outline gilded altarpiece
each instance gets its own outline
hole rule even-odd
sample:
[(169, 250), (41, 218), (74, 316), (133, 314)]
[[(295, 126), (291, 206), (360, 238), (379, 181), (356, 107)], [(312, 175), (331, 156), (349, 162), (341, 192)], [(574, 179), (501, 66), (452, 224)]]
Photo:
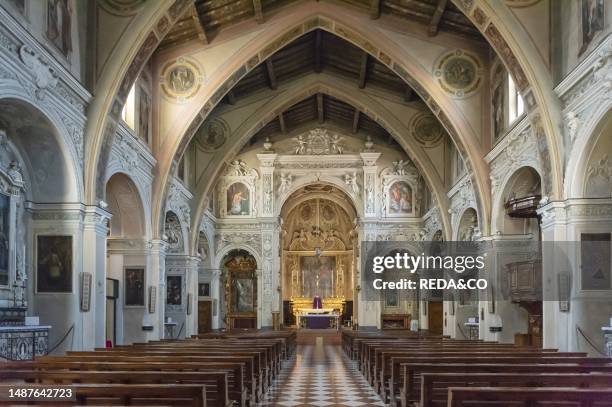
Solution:
[(283, 228), (283, 257), (282, 262), (283, 284), (283, 299), (291, 302), (294, 315), (302, 309), (312, 308), (314, 296), (322, 298), (323, 309), (335, 309), (342, 312), (346, 301), (353, 301), (353, 285), (354, 253), (352, 249), (352, 225), (351, 218), (344, 208), (330, 200), (317, 198), (305, 201), (294, 207), (289, 213)]
[(227, 327), (231, 329), (236, 328), (257, 328), (257, 305), (258, 301), (257, 294), (257, 265), (255, 260), (252, 256), (245, 254), (239, 254), (230, 259), (225, 265), (226, 272), (225, 301), (227, 308), (226, 316), (227, 320)]

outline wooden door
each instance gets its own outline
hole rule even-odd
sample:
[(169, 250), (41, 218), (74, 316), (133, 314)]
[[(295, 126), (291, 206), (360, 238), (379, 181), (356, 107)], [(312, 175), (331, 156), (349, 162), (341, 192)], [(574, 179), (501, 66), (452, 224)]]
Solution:
[(438, 335), (442, 335), (443, 331), (443, 301), (432, 301), (428, 303), (428, 330), (430, 334)]
[(210, 332), (212, 328), (212, 301), (208, 300), (198, 301), (198, 333), (203, 333)]

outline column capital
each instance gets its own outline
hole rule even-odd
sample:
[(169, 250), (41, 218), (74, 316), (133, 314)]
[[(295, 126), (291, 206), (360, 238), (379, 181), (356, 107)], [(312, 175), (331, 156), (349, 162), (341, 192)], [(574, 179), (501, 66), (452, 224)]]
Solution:
[(382, 153), (378, 152), (361, 152), (360, 155), (363, 161), (364, 167), (371, 167), (376, 166), (376, 162)]
[(274, 153), (259, 153), (261, 154), (257, 154), (257, 158), (259, 159), (261, 168), (262, 168), (262, 172), (272, 172), (274, 169), (274, 163), (278, 155)]
[(112, 214), (104, 209), (97, 206), (85, 206), (83, 212), (83, 225), (85, 229), (94, 229), (97, 234), (101, 235), (106, 236), (108, 231), (108, 221), (110, 221)]

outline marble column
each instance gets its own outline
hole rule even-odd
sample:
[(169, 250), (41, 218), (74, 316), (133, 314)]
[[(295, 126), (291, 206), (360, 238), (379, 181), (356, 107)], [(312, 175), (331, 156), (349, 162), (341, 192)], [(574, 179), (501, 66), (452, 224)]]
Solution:
[(364, 218), (372, 218), (377, 216), (377, 204), (376, 206), (378, 192), (377, 171), (377, 167), (376, 162), (382, 153), (369, 152), (365, 153), (360, 153), (363, 161), (363, 178), (364, 182), (363, 207)]
[[(88, 206), (84, 208), (82, 249), (83, 253), (83, 272), (91, 274), (91, 287), (90, 308), (88, 312), (82, 312), (83, 324), (83, 349), (89, 349), (105, 346), (106, 314), (106, 278), (107, 222), (111, 217), (110, 213), (96, 206)], [(81, 275), (76, 280), (76, 293), (81, 295)]]
[(147, 291), (147, 297), (150, 297), (152, 288), (155, 292), (155, 306), (151, 307), (151, 298), (147, 298), (147, 307), (153, 308), (154, 313), (150, 315), (149, 323), (154, 326), (154, 328), (151, 339), (163, 339), (165, 334), (164, 330), (166, 282), (165, 281), (165, 264), (166, 252), (168, 244), (164, 240), (156, 239), (151, 241), (150, 246), (151, 264), (149, 278), (150, 282)]

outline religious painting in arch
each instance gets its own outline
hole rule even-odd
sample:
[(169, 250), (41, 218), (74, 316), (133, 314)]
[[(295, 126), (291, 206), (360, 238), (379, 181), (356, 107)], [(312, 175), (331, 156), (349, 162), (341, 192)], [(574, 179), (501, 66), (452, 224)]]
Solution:
[(226, 210), (228, 215), (237, 216), (246, 216), (250, 215), (250, 190), (243, 182), (235, 182), (228, 187), (226, 193)]
[(37, 272), (36, 287), (38, 293), (68, 293), (72, 292), (72, 276), (73, 272), (72, 267), (73, 263), (72, 248), (72, 236), (57, 236), (39, 235), (37, 238)]
[(334, 276), (336, 268), (336, 256), (300, 256), (300, 264), (302, 280), (302, 285), (303, 289), (302, 296), (308, 298), (320, 297), (321, 298), (335, 297), (335, 287)]
[(66, 56), (72, 51), (71, 24), (71, 12), (69, 2), (68, 0), (47, 0), (47, 29), (46, 34), (51, 43)]
[(413, 201), (414, 203), (413, 190), (409, 183), (405, 181), (395, 181), (389, 188), (387, 196), (388, 201), (387, 204), (388, 212), (389, 216), (405, 216), (412, 215), (414, 211)]
[(9, 282), (9, 252), (10, 246), (9, 242), (10, 230), (10, 196), (0, 193), (0, 286), (8, 286)]

